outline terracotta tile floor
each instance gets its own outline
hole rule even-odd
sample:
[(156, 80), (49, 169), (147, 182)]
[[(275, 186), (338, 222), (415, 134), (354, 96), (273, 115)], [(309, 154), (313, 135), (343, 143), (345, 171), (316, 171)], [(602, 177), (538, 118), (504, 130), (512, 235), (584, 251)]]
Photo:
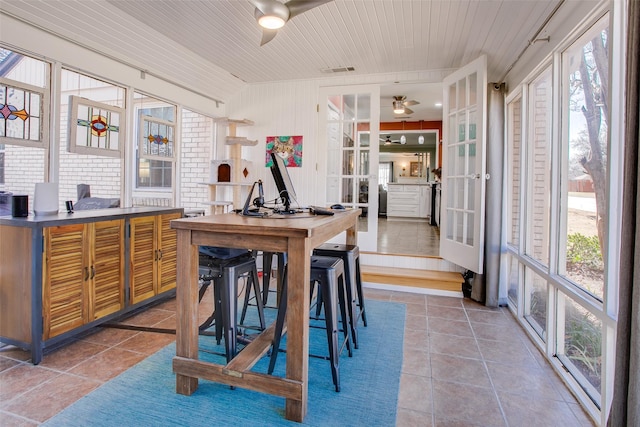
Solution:
[[(589, 418), (514, 320), (508, 309), (488, 309), (471, 300), (369, 289), (365, 289), (367, 298), (405, 303), (407, 307), (403, 362), (396, 425), (401, 426), (587, 426), (592, 425)], [(95, 332), (46, 355), (38, 366), (30, 365), (28, 353), (10, 346), (0, 347), (0, 426), (37, 426), (94, 389), (174, 340), (174, 335), (97, 327)], [(125, 323), (166, 328), (175, 328), (175, 302), (172, 298), (128, 319)], [(206, 308), (200, 311), (205, 318), (210, 311)]]

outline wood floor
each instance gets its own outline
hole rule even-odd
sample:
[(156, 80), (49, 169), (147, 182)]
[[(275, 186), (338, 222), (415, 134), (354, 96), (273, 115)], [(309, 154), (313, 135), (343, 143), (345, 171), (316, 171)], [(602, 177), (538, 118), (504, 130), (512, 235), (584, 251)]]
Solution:
[(435, 226), (431, 226), (427, 220), (401, 219), (389, 219), (385, 217), (378, 217), (378, 229), (377, 252), (383, 254), (397, 254), (419, 256), (439, 256), (440, 229)]

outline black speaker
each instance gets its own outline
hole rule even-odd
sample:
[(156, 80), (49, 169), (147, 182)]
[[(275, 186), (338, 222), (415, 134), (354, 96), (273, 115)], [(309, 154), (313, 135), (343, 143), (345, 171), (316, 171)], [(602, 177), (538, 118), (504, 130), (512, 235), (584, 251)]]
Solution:
[(28, 217), (28, 195), (12, 195), (12, 217)]

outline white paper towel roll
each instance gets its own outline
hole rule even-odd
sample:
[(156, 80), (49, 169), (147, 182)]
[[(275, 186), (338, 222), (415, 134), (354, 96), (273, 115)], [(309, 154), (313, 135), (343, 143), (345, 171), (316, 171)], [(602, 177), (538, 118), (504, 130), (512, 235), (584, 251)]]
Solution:
[(34, 197), (33, 207), (35, 215), (46, 215), (57, 214), (59, 209), (58, 192), (58, 183), (36, 183)]

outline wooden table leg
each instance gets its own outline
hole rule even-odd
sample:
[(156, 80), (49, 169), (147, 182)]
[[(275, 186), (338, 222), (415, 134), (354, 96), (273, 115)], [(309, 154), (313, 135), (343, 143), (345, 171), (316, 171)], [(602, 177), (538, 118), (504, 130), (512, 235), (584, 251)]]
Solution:
[[(177, 230), (177, 279), (176, 300), (177, 304), (176, 311), (177, 320), (176, 331), (176, 356), (194, 359), (198, 359), (198, 324), (197, 320), (198, 312), (198, 246), (191, 244), (191, 230)], [(190, 395), (198, 388), (198, 378), (176, 374), (176, 392), (185, 395)]]
[(308, 388), (309, 329), (310, 249), (305, 239), (290, 239), (288, 247), (288, 283), (287, 322), (288, 328), (287, 335), (286, 378), (302, 382), (302, 387), (300, 400), (286, 399), (285, 414), (286, 418), (293, 421), (302, 422), (307, 412)]

